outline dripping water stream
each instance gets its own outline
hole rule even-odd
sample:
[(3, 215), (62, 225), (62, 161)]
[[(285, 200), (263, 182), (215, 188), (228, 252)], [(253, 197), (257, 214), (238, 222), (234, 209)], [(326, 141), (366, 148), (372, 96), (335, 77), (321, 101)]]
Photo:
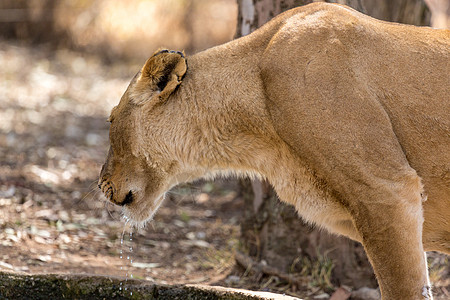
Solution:
[[(133, 250), (133, 245), (132, 247), (133, 240), (133, 236), (132, 227), (128, 226), (129, 220), (127, 219), (124, 226), (124, 229), (121, 236), (120, 245), (120, 257), (122, 264), (120, 268), (121, 272), (125, 271), (125, 282), (121, 281), (119, 285), (119, 292), (124, 294), (128, 292), (128, 279), (133, 279), (133, 275), (131, 271), (133, 260), (132, 256)], [(129, 242), (124, 241), (125, 233), (128, 228), (128, 232)], [(130, 288), (129, 295), (132, 297), (133, 293)]]

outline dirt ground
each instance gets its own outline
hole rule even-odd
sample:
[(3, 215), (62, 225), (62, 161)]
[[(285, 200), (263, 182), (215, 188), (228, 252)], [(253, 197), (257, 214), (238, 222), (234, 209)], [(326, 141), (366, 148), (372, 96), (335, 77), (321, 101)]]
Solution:
[[(327, 299), (320, 288), (308, 285), (305, 278), (305, 286), (294, 289), (273, 276), (255, 280), (248, 271), (236, 267), (233, 252), (239, 248), (239, 219), (243, 207), (238, 195), (236, 181), (200, 182), (179, 187), (172, 191), (153, 221), (144, 229), (136, 233), (127, 228), (118, 208), (107, 203), (97, 189), (97, 178), (108, 148), (108, 124), (106, 120), (112, 107), (117, 104), (130, 79), (140, 66), (119, 62), (105, 66), (97, 57), (61, 50), (48, 52), (43, 46), (31, 48), (0, 41), (0, 270), (30, 273), (78, 273), (101, 274), (151, 280), (170, 284), (198, 283), (276, 291), (310, 299), (321, 295)], [(447, 258), (437, 255), (430, 260), (434, 271), (436, 299), (448, 299), (450, 290)], [(126, 278), (122, 284), (125, 291)]]

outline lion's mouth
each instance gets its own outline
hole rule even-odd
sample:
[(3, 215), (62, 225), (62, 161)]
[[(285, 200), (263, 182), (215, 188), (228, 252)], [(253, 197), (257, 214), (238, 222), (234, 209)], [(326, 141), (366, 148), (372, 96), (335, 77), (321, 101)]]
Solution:
[(131, 204), (132, 203), (134, 199), (132, 191), (129, 191), (125, 197), (125, 199), (119, 204), (122, 206), (129, 204)]

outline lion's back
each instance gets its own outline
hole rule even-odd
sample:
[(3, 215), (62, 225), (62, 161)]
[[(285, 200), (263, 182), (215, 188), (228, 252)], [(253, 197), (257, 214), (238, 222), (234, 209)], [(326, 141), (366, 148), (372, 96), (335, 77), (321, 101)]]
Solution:
[[(430, 191), (439, 186), (440, 192), (429, 196), (450, 199), (450, 187), (448, 182), (450, 159), (450, 75), (450, 31), (425, 28), (379, 21), (343, 6), (326, 4), (322, 4), (288, 13), (277, 21), (277, 29), (269, 41), (259, 62), (268, 108), (278, 133), (301, 156), (318, 170), (327, 169), (327, 164), (336, 165), (343, 161), (351, 166), (351, 160), (362, 169), (369, 167), (364, 161), (376, 168), (397, 166), (411, 166), (423, 179)], [(318, 150), (329, 161), (312, 160)], [(331, 162), (330, 157), (337, 161)]]
[[(304, 109), (305, 98), (313, 98), (315, 104), (325, 109), (331, 109), (344, 106), (345, 113), (349, 116), (356, 113), (358, 109), (349, 97), (359, 97), (359, 104), (366, 102), (376, 102), (383, 113), (388, 115), (398, 139), (414, 167), (427, 169), (431, 167), (432, 160), (449, 162), (446, 149), (450, 148), (450, 77), (448, 73), (450, 69), (450, 31), (426, 28), (380, 21), (362, 14), (348, 7), (321, 3), (281, 16), (282, 24), (269, 42), (260, 61), (261, 74), (270, 102), (297, 120), (291, 120), (288, 124), (295, 124)], [(427, 151), (428, 162), (421, 158)], [(293, 126), (288, 126), (287, 130), (292, 130)], [(431, 150), (427, 142), (433, 144)], [(305, 124), (299, 124), (300, 128)]]

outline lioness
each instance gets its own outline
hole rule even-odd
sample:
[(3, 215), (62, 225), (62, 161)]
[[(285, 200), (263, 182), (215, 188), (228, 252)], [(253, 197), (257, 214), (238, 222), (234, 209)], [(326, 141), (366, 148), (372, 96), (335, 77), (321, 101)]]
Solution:
[(162, 50), (153, 54), (134, 78), (110, 117), (110, 150), (100, 175), (99, 186), (109, 200), (123, 207), (124, 214), (138, 223), (150, 219), (163, 201), (165, 192), (178, 183), (226, 172), (262, 177), (269, 180), (282, 200), (295, 206), (305, 220), (362, 243), (372, 264), (381, 288), (383, 299), (432, 299), (424, 251), (433, 250), (450, 253), (450, 31), (402, 25), (379, 21), (344, 6), (321, 3), (315, 3), (283, 13), (252, 34), (186, 58), (181, 52)]

